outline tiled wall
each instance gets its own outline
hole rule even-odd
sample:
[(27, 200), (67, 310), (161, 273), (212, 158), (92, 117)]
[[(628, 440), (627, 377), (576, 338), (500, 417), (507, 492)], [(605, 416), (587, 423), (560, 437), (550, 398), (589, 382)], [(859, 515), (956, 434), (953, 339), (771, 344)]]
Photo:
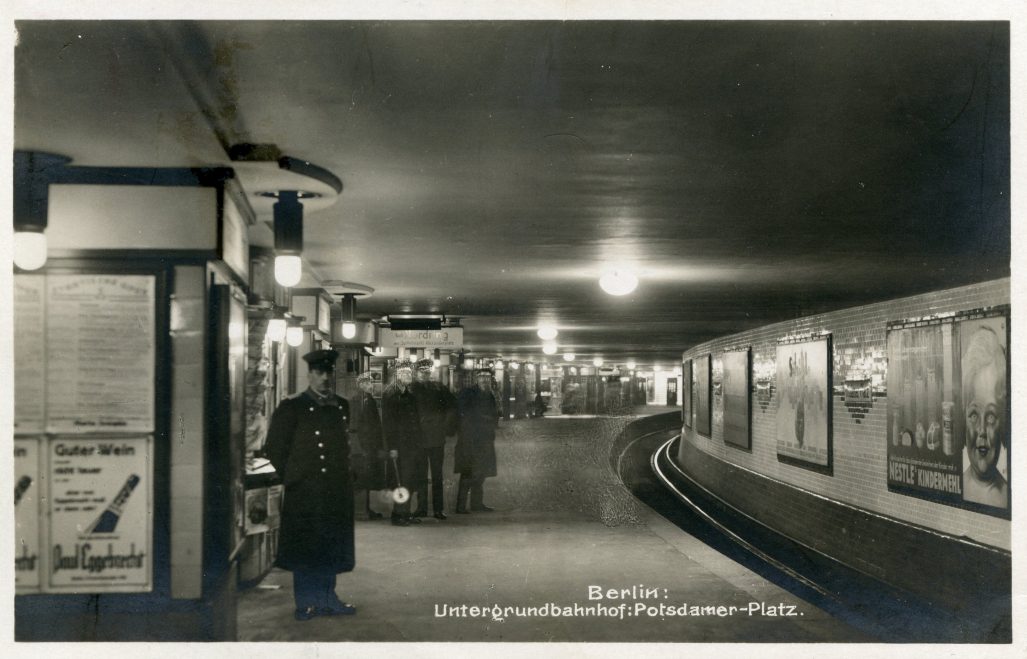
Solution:
[[(691, 428), (683, 427), (683, 440), (709, 455), (773, 479), (835, 500), (951, 535), (967, 537), (1009, 551), (1011, 542), (1009, 520), (887, 491), (887, 398), (875, 398), (868, 410), (849, 410), (840, 396), (833, 396), (833, 474), (822, 473), (777, 461), (776, 432), (777, 391), (765, 406), (752, 401), (752, 451), (747, 453), (723, 442), (723, 414), (717, 414), (718, 397), (714, 397), (712, 438), (699, 435)], [(1008, 278), (779, 323), (703, 343), (683, 353), (683, 360), (710, 353), (715, 357), (724, 350), (751, 347), (754, 367), (774, 361), (778, 340), (786, 336), (825, 332), (832, 333), (836, 383), (845, 375), (837, 370), (843, 358), (862, 355), (869, 369), (885, 369), (887, 322), (1010, 303), (1010, 282)]]

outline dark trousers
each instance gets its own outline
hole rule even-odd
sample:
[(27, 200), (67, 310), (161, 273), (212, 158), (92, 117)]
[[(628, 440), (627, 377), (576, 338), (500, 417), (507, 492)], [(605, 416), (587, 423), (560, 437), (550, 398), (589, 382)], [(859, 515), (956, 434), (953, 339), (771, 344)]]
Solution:
[[(431, 447), (423, 449), (424, 459), (427, 465), (431, 481), (431, 493), (432, 505), (434, 513), (443, 512), (444, 506), (444, 484), (443, 471), (444, 447)], [(428, 485), (425, 480), (417, 490), (418, 499), (417, 508), (418, 512), (427, 512), (428, 506)]]
[(328, 607), (338, 599), (335, 593), (336, 581), (336, 573), (330, 573), (299, 571), (293, 571), (294, 591), (294, 597), (297, 610), (303, 610), (311, 607), (320, 608)]
[(483, 487), (484, 477), (475, 478), (465, 474), (461, 474), (458, 486), (458, 490), (456, 510), (466, 510), (468, 493), (470, 496), (470, 509), (480, 508), (483, 504)]

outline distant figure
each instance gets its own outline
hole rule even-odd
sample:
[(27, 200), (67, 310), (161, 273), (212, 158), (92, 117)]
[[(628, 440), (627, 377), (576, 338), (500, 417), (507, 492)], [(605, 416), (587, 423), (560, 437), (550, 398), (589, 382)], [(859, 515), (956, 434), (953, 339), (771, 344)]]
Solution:
[(1006, 428), (1006, 350), (993, 329), (982, 325), (971, 336), (962, 359), (962, 387), (966, 426), (965, 445), (969, 465), (963, 476), (964, 500), (1001, 508), (1008, 508), (1008, 483), (997, 468), (1003, 444), (1008, 447), (1008, 436)]
[[(487, 369), (479, 369), (476, 373), (474, 386), (463, 389), (460, 393), (457, 402), (459, 413), (459, 432), (455, 453), (454, 472), (460, 474), (456, 508), (457, 513), (465, 514), (469, 512), (490, 512), (494, 510), (484, 504), (483, 486), (485, 478), (497, 475), (496, 457), (494, 444), (496, 427), (499, 419), (499, 405), (492, 389), (492, 372)], [(469, 493), (470, 497), (469, 510), (467, 501)]]
[[(431, 379), (431, 373), (434, 367), (433, 359), (422, 359), (417, 364), (416, 380), (412, 386), (419, 416), (423, 459), (430, 472), (433, 515), (436, 519), (443, 520), (447, 519), (444, 509), (444, 485), (443, 466), (446, 437), (455, 433), (457, 414), (455, 397), (444, 385)], [(427, 517), (428, 493), (427, 479), (417, 491), (418, 505), (413, 515), (417, 517)]]
[(266, 455), (284, 482), (284, 497), (276, 566), (293, 572), (296, 620), (304, 621), (320, 615), (355, 614), (356, 608), (340, 601), (335, 592), (337, 574), (352, 571), (355, 564), (353, 521), (354, 500), (347, 429), (349, 410), (348, 402), (332, 392), (332, 383), (338, 353), (333, 350), (317, 350), (303, 356), (308, 365), (308, 389), (294, 397), (282, 401), (272, 416), (266, 444)]
[(368, 520), (382, 519), (383, 515), (372, 510), (370, 504), (372, 490), (382, 490), (387, 488), (386, 467), (387, 454), (384, 449), (381, 422), (377, 402), (373, 395), (373, 380), (370, 373), (363, 373), (357, 377), (357, 383), (361, 391), (359, 399), (353, 407), (353, 422), (350, 432), (355, 432), (358, 444), (361, 450), (360, 467), (356, 470), (357, 476), (356, 489), (362, 489), (366, 491), (365, 506)]
[(547, 407), (545, 400), (540, 391), (535, 396), (534, 400), (535, 414), (538, 417), (543, 417)]
[[(413, 364), (408, 360), (401, 360), (394, 365), (395, 381), (384, 390), (382, 400), (382, 423), (384, 444), (390, 458), (398, 463), (398, 473), (393, 474), (402, 486), (413, 492), (419, 491), (426, 476), (427, 467), (422, 448), (420, 420), (414, 393), (411, 387)], [(410, 514), (410, 501), (394, 504), (391, 522), (397, 526), (407, 526), (420, 523), (420, 519)]]

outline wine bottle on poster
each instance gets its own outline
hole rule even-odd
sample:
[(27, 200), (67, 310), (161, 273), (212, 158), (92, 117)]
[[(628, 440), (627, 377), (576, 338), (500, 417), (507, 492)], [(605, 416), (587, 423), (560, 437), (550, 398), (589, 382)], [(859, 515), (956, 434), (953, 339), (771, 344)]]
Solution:
[(138, 484), (140, 480), (139, 476), (132, 474), (126, 481), (124, 485), (105, 510), (93, 523), (87, 530), (87, 533), (95, 534), (102, 533), (113, 533), (120, 520), (122, 509), (132, 492)]
[(32, 483), (32, 478), (26, 475), (20, 478), (15, 487), (14, 494), (14, 502), (16, 506)]

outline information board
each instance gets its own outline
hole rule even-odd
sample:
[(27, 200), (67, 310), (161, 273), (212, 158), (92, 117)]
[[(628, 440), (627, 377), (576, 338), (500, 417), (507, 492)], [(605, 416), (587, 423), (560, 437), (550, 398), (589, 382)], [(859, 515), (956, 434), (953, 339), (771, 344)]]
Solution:
[(155, 278), (147, 275), (49, 275), (46, 279), (46, 430), (51, 433), (129, 432), (148, 433), (154, 429), (155, 297)]
[(17, 434), (43, 432), (45, 425), (45, 301), (46, 277), (38, 275), (15, 275), (14, 280), (14, 372), (15, 391), (14, 398), (15, 406), (14, 429)]

